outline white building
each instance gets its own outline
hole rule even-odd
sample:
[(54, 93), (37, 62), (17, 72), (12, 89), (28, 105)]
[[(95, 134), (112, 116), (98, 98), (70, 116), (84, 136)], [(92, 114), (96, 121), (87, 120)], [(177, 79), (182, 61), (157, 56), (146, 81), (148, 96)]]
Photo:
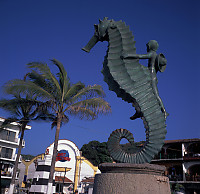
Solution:
[[(17, 123), (12, 123), (12, 125), (10, 127), (2, 129), (0, 129), (0, 158), (1, 178), (1, 185), (2, 193), (3, 193), (9, 188), (10, 180), (11, 182), (12, 173), (14, 165), (16, 158), (16, 149), (19, 145), (19, 128), (17, 125)], [(1, 118), (0, 119), (0, 126), (5, 119)], [(23, 148), (25, 145), (25, 141), (23, 141)], [(27, 129), (29, 129), (32, 127), (28, 126)], [(18, 173), (16, 179), (18, 179)]]
[[(64, 139), (65, 140), (59, 140), (58, 145), (58, 152), (56, 160), (54, 177), (55, 181), (54, 186), (54, 192), (59, 193), (63, 192), (67, 194), (72, 193), (77, 189), (80, 193), (84, 193), (87, 188), (87, 193), (92, 193), (90, 186), (91, 184), (86, 182), (84, 179), (94, 177), (96, 173), (100, 173), (97, 167), (93, 166), (87, 159), (81, 156), (81, 153), (76, 145), (72, 142), (68, 140)], [(38, 160), (38, 166), (36, 169), (30, 191), (30, 193), (45, 193), (47, 186), (49, 176), (52, 154), (53, 156), (53, 150), (54, 144), (51, 144), (45, 151), (45, 160)]]

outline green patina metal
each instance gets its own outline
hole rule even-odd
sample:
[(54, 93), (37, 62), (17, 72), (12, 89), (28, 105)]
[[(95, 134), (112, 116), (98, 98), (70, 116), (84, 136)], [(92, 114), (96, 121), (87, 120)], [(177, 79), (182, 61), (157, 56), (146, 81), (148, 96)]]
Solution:
[[(121, 98), (125, 101), (132, 104), (135, 107), (136, 113), (129, 118), (133, 120), (138, 118), (142, 118), (146, 132), (146, 141), (143, 147), (137, 153), (127, 153), (123, 151), (120, 145), (121, 138), (126, 138), (131, 144), (135, 143), (132, 135), (127, 129), (118, 129), (112, 132), (108, 140), (108, 148), (114, 160), (125, 163), (149, 163), (161, 149), (164, 143), (166, 132), (166, 120), (167, 114), (162, 101), (158, 94), (157, 83), (157, 78), (156, 74), (158, 71), (163, 72), (166, 67), (166, 60), (163, 54), (157, 54), (158, 43), (154, 40), (149, 41), (147, 44), (147, 54), (140, 55), (136, 54), (136, 51), (134, 37), (126, 24), (121, 21), (108, 20), (108, 18), (104, 18), (103, 20), (100, 20), (99, 24), (95, 25), (95, 34), (83, 49), (84, 51), (89, 52), (95, 45), (99, 41), (107, 41), (109, 42), (107, 53), (104, 60), (102, 72), (104, 76), (104, 80), (108, 85), (110, 90), (115, 92), (117, 96)], [(148, 68), (139, 63), (139, 59), (148, 59)]]

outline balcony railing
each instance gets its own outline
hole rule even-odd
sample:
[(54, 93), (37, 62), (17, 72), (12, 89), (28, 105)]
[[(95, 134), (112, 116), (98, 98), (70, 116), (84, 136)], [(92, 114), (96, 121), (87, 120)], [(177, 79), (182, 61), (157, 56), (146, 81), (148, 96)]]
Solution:
[(182, 158), (185, 160), (199, 160), (200, 158), (200, 154), (199, 153), (195, 153), (195, 154), (186, 155)]
[(18, 138), (17, 138), (10, 136), (5, 135), (1, 135), (1, 138), (0, 139), (12, 142), (17, 143), (18, 143)]
[(191, 181), (200, 182), (200, 175), (186, 175), (186, 181)]
[[(2, 136), (1, 135), (0, 140), (3, 140), (15, 143), (19, 145), (19, 143), (20, 139), (18, 138), (13, 138), (15, 139), (8, 137), (10, 136)], [(23, 138), (22, 143), (22, 147), (25, 147), (25, 141)]]
[[(2, 178), (3, 176), (6, 177), (10, 177), (11, 178), (13, 174), (14, 173), (7, 171), (3, 171), (2, 169), (1, 174)], [(20, 178), (19, 177), (19, 172), (17, 172), (16, 175), (16, 179)]]
[(8, 171), (1, 171), (1, 176), (12, 177), (12, 173)]
[(155, 156), (154, 160), (165, 159), (180, 159), (183, 157), (179, 154), (159, 154)]

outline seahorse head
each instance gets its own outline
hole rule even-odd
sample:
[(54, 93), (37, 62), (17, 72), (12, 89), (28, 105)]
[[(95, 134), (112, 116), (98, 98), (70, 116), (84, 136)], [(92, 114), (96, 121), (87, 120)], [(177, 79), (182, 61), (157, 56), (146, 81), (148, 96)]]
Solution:
[(98, 41), (108, 41), (108, 29), (111, 28), (115, 28), (116, 26), (115, 27), (115, 22), (112, 20), (108, 20), (107, 16), (106, 18), (105, 16), (103, 20), (99, 20), (99, 24), (95, 24), (94, 26), (95, 28), (95, 32), (93, 36), (85, 47), (81, 49), (87, 52), (89, 52), (95, 45)]
[(102, 20), (99, 19), (99, 23), (97, 26), (96, 24), (94, 25), (95, 29), (95, 32), (98, 37), (100, 41), (104, 41), (106, 39), (107, 31), (110, 25), (110, 21), (112, 20), (108, 20), (108, 18), (106, 17)]

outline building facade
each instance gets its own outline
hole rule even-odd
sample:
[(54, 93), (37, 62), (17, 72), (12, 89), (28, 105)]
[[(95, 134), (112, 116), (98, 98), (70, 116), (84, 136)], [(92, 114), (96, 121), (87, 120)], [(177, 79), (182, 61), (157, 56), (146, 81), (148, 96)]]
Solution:
[(190, 194), (191, 193), (200, 193), (200, 139), (194, 138), (196, 139), (192, 139), (170, 140), (166, 140), (164, 145), (159, 153), (154, 159), (151, 163), (155, 164), (164, 165), (166, 168), (165, 176), (166, 174), (169, 178), (171, 184), (174, 189), (176, 185), (181, 185), (185, 188), (185, 192)]
[[(168, 176), (173, 189), (174, 191), (176, 187), (183, 186), (186, 194), (191, 194), (200, 193), (200, 139), (183, 139), (181, 140), (166, 140), (164, 145), (162, 149), (156, 157), (152, 160), (152, 164), (164, 165), (166, 168), (165, 175)], [(81, 156), (81, 153), (76, 145), (72, 142), (68, 140), (59, 140), (58, 149), (57, 159), (56, 163), (54, 180), (54, 189), (56, 193), (72, 193), (77, 190), (81, 193), (92, 193), (95, 173), (100, 173), (97, 167), (93, 166), (87, 159)], [(47, 181), (43, 179), (48, 179), (49, 167), (44, 167), (51, 163), (47, 161), (52, 157), (54, 144), (52, 144), (46, 149), (45, 154), (39, 155), (30, 161), (22, 161), (21, 165), (25, 169), (20, 172), (25, 172), (22, 177), (26, 177), (27, 179), (32, 180), (31, 192), (38, 192), (42, 193), (41, 189), (45, 190), (47, 187)], [(37, 168), (41, 164), (43, 168)], [(142, 146), (142, 143), (137, 146)], [(44, 185), (41, 187), (42, 183)]]
[[(87, 190), (87, 193), (92, 193), (92, 188), (90, 182), (87, 182), (88, 179), (93, 179), (96, 173), (100, 173), (97, 166), (93, 166), (85, 157), (81, 156), (81, 152), (75, 144), (69, 140), (64, 139), (58, 141), (58, 150), (55, 167), (54, 180), (54, 193), (65, 193), (67, 194), (72, 193), (77, 190), (81, 193), (85, 193)], [(32, 185), (31, 183), (30, 193), (45, 193), (47, 187), (50, 169), (51, 164), (51, 160), (53, 153), (53, 148), (54, 144), (51, 144), (45, 151), (44, 159), (39, 158), (35, 159), (32, 159), (32, 162), (28, 161), (23, 161), (20, 165), (23, 172), (27, 172), (23, 175), (19, 175), (22, 177), (26, 176), (28, 180), (32, 179)], [(30, 165), (34, 166), (37, 162), (37, 166), (35, 167), (35, 173), (33, 173), (33, 169)], [(31, 173), (35, 175), (31, 178)], [(26, 167), (30, 166), (30, 170)], [(23, 183), (22, 181), (22, 186), (24, 186)]]
[[(2, 193), (6, 192), (6, 190), (8, 190), (12, 176), (13, 169), (16, 158), (16, 150), (19, 145), (20, 138), (19, 137), (19, 128), (17, 123), (12, 123), (9, 127), (1, 129), (0, 130), (0, 158), (1, 178), (1, 185)], [(0, 118), (0, 126), (4, 121), (6, 119)], [(23, 148), (25, 145), (25, 141), (23, 141)], [(32, 127), (28, 126), (27, 125), (27, 129), (29, 129)], [(20, 173), (17, 173), (17, 175), (16, 179), (18, 179), (18, 174)]]

